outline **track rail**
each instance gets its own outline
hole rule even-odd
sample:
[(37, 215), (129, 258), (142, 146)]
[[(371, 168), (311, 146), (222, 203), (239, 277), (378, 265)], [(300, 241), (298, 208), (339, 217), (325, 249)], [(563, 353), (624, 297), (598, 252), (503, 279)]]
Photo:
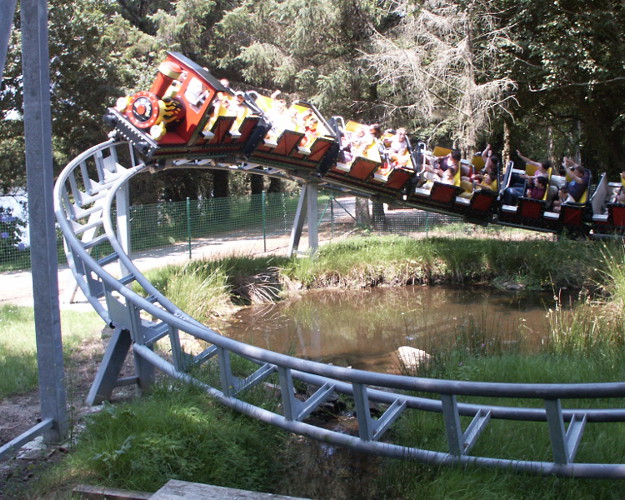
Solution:
[[(603, 408), (611, 399), (625, 397), (625, 382), (594, 384), (516, 384), (454, 381), (383, 374), (338, 367), (291, 357), (228, 339), (190, 317), (160, 293), (138, 270), (127, 253), (124, 231), (128, 216), (123, 207), (130, 179), (151, 169), (136, 158), (134, 149), (129, 144), (111, 140), (88, 150), (71, 162), (62, 172), (55, 186), (55, 214), (64, 236), (69, 264), (80, 288), (103, 320), (115, 329), (87, 400), (95, 405), (110, 397), (115, 387), (132, 383), (145, 390), (152, 383), (156, 370), (203, 388), (208, 394), (230, 408), (286, 430), (329, 443), (383, 456), (408, 459), (430, 464), (466, 464), (569, 477), (625, 478), (625, 467), (619, 454), (611, 463), (575, 462), (576, 456), (584, 456), (593, 445), (582, 440), (587, 427), (625, 421), (625, 408)], [(550, 447), (546, 452), (538, 445), (537, 457), (505, 457), (483, 456), (482, 443), (499, 439), (498, 429), (527, 422), (539, 427)], [(417, 412), (440, 420), (441, 449), (430, 449), (394, 442), (392, 427), (402, 418), (408, 418)], [(309, 416), (338, 395), (357, 415), (358, 435), (350, 435), (317, 426)], [(268, 381), (280, 392), (272, 410), (249, 402), (250, 391), (263, 389)], [(176, 168), (225, 168), (213, 162), (175, 161)], [(134, 353), (135, 371), (131, 377), (119, 378), (123, 362), (129, 352)], [(184, 339), (197, 339), (207, 346), (201, 353), (186, 352)], [(301, 383), (313, 388), (312, 395), (303, 396), (295, 390)], [(284, 175), (277, 169), (259, 169), (265, 175)], [(380, 415), (372, 416), (371, 405), (382, 409)]]

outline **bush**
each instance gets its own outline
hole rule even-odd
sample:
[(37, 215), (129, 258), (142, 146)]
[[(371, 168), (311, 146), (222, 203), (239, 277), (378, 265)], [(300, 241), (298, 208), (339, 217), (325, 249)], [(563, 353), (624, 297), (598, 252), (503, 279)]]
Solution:
[(23, 252), (27, 247), (22, 241), (23, 233), (27, 223), (21, 219), (13, 215), (13, 209), (0, 206), (0, 262), (7, 262), (14, 259), (16, 252)]

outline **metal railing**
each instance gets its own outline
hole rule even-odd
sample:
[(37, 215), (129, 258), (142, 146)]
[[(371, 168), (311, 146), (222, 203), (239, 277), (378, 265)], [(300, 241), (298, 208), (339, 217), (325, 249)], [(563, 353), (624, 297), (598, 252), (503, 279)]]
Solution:
[[(187, 315), (159, 292), (138, 270), (127, 253), (128, 239), (123, 230), (127, 225), (128, 210), (123, 207), (129, 179), (148, 170), (134, 156), (129, 145), (110, 141), (86, 151), (65, 168), (55, 186), (55, 212), (67, 245), (68, 260), (78, 284), (100, 316), (115, 329), (88, 397), (90, 404), (96, 404), (109, 398), (115, 387), (132, 383), (146, 389), (153, 381), (156, 370), (200, 387), (223, 404), (249, 416), (301, 435), (381, 456), (411, 459), (430, 464), (466, 464), (559, 476), (616, 478), (625, 476), (625, 463), (582, 463), (574, 461), (588, 425), (625, 421), (625, 408), (605, 408), (599, 406), (604, 399), (625, 397), (625, 382), (593, 384), (520, 384), (456, 381), (383, 374), (345, 368), (300, 359), (244, 344), (222, 336)], [(534, 422), (548, 435), (549, 451), (536, 452), (538, 457), (496, 457), (479, 455), (481, 439), (493, 439), (500, 423), (511, 426), (519, 422)], [(425, 449), (396, 442), (392, 427), (402, 418), (411, 418), (413, 413), (441, 416), (440, 433), (446, 444), (443, 449)], [(358, 425), (357, 436), (321, 427), (308, 417), (330, 399), (339, 396), (355, 411)], [(254, 403), (254, 389), (263, 390), (268, 401), (276, 390), (280, 395), (273, 408)], [(129, 352), (134, 353), (135, 371), (132, 376), (120, 378), (123, 361)], [(184, 339), (188, 337), (199, 340), (207, 347), (200, 352), (187, 352)], [(301, 383), (315, 389), (305, 397), (296, 391)], [(109, 248), (108, 253), (94, 257), (95, 248)], [(378, 413), (372, 414), (371, 405), (377, 406)], [(563, 409), (564, 400), (573, 408)], [(128, 164), (121, 165), (122, 156)]]

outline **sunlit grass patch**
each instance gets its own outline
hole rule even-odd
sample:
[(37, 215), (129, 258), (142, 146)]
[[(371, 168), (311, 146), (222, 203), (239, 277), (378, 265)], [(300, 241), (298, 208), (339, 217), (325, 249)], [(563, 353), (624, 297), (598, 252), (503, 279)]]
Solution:
[[(37, 363), (37, 352), (34, 313), (33, 308), (10, 305), (0, 307), (0, 397), (27, 392), (36, 388), (38, 384)], [(98, 338), (101, 330), (104, 325), (100, 317), (94, 312), (61, 311), (61, 325), (64, 356), (67, 360), (74, 349), (84, 340)]]

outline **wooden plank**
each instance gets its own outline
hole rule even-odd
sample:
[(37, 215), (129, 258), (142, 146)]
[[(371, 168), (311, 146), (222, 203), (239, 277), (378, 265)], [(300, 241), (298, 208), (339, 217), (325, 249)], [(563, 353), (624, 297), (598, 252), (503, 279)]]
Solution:
[(89, 500), (101, 500), (105, 499), (110, 500), (146, 500), (152, 498), (152, 493), (118, 489), (99, 486), (95, 486), (80, 484), (73, 488), (73, 493), (79, 498)]
[(212, 500), (247, 500), (251, 499), (258, 500), (307, 500), (300, 498), (263, 493), (216, 486), (206, 484), (185, 482), (173, 479), (169, 481), (150, 498), (153, 500), (204, 500), (208, 498)]

